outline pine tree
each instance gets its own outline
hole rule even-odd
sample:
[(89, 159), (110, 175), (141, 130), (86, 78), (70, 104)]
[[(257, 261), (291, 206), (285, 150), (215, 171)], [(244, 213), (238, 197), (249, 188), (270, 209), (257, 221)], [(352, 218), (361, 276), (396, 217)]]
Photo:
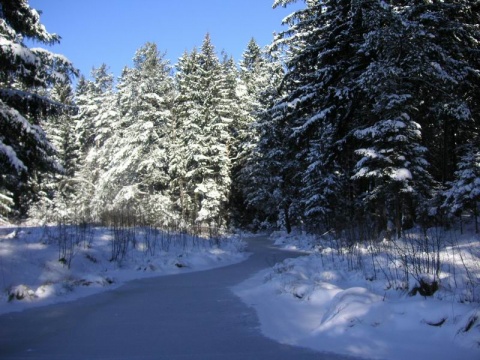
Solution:
[(175, 83), (176, 91), (176, 95), (172, 112), (173, 119), (172, 126), (171, 143), (168, 161), (169, 161), (169, 166), (168, 170), (171, 180), (169, 188), (174, 209), (174, 213), (178, 216), (177, 221), (186, 224), (190, 216), (190, 210), (193, 206), (193, 200), (187, 192), (186, 184), (187, 164), (186, 144), (198, 133), (196, 126), (190, 120), (197, 111), (197, 100), (193, 92), (196, 87), (196, 72), (195, 59), (197, 55), (196, 48), (190, 54), (186, 52), (180, 58), (176, 66)]
[[(458, 169), (455, 173), (454, 180), (449, 184), (449, 188), (444, 192), (445, 200), (443, 206), (448, 209), (448, 212), (453, 215), (460, 215), (470, 212), (473, 216), (475, 225), (476, 233), (479, 233), (479, 227), (478, 220), (480, 208), (480, 147), (478, 143), (471, 143), (464, 146), (464, 151), (460, 158), (458, 165)], [(477, 140), (480, 134), (476, 134)]]
[(102, 64), (99, 68), (93, 68), (91, 74), (91, 81), (83, 77), (78, 81), (75, 97), (75, 101), (78, 111), (74, 118), (75, 126), (75, 142), (78, 153), (78, 170), (74, 176), (75, 190), (75, 196), (72, 206), (71, 212), (82, 221), (99, 221), (98, 213), (94, 212), (96, 204), (94, 200), (95, 189), (104, 171), (104, 164), (109, 160), (101, 157), (100, 152), (106, 141), (112, 134), (112, 125), (117, 116), (116, 107), (116, 96), (114, 90), (114, 79), (106, 64)]
[[(168, 170), (168, 162), (169, 140), (171, 124), (171, 110), (173, 98), (173, 84), (170, 65), (158, 51), (155, 44), (147, 43), (135, 53), (133, 69), (125, 69), (118, 84), (118, 115), (111, 127), (113, 132), (99, 151), (99, 158), (104, 161), (102, 167), (105, 171), (99, 179), (95, 197), (99, 212), (103, 209), (119, 209), (129, 206), (131, 211), (140, 211), (159, 222), (166, 223), (170, 221), (170, 208), (168, 192), (169, 179)], [(155, 205), (156, 209), (151, 208)]]
[(231, 184), (229, 147), (231, 142), (231, 126), (234, 121), (232, 110), (229, 105), (233, 88), (229, 79), (228, 61), (222, 67), (208, 33), (199, 52), (195, 50), (190, 54), (185, 54), (179, 61), (176, 78), (178, 94), (175, 107), (175, 154), (171, 157), (170, 166), (173, 178), (174, 192), (178, 197), (177, 205), (183, 221), (187, 224), (202, 224), (220, 226), (225, 225), (228, 217), (228, 202)]
[[(276, 52), (265, 49), (259, 52), (251, 42), (245, 54), (245, 61), (241, 65), (241, 77), (247, 88), (245, 102), (247, 118), (252, 123), (247, 127), (239, 156), (239, 161), (241, 168), (238, 180), (244, 199), (246, 209), (254, 218), (254, 226), (257, 227), (274, 223), (279, 219), (279, 207), (282, 199), (276, 185), (280, 183), (278, 168), (282, 163), (272, 158), (271, 150), (275, 156), (275, 149), (281, 147), (281, 138), (276, 124), (272, 122), (269, 110), (279, 97), (279, 87), (284, 74), (283, 67)], [(251, 70), (251, 76), (247, 76)]]
[(259, 183), (267, 184), (268, 177), (260, 159), (255, 156), (258, 155), (257, 146), (260, 137), (261, 127), (268, 125), (262, 123), (266, 111), (276, 97), (277, 89), (283, 76), (282, 66), (276, 57), (269, 54), (267, 49), (261, 49), (255, 41), (251, 39), (239, 65), (240, 69), (237, 91), (241, 108), (239, 120), (235, 131), (236, 151), (233, 157), (232, 174), (233, 183), (232, 192), (234, 197), (231, 201), (236, 220), (241, 224), (245, 225), (253, 222), (260, 223), (268, 217), (263, 210), (259, 210), (263, 206), (268, 207), (264, 196), (257, 196), (265, 190)]
[[(353, 79), (366, 65), (362, 56), (356, 54), (357, 43), (362, 40), (362, 31), (357, 20), (358, 11), (350, 1), (331, 1), (319, 2), (309, 1), (304, 9), (298, 10), (285, 20), (290, 28), (277, 36), (273, 44), (274, 48), (286, 49), (286, 63), (287, 71), (282, 83), (282, 90), (285, 94), (271, 108), (271, 119), (280, 129), (276, 130), (284, 139), (283, 143), (275, 144), (273, 139), (268, 140), (273, 144), (272, 154), (283, 163), (289, 165), (281, 170), (283, 180), (278, 183), (287, 185), (282, 192), (293, 195), (292, 204), (296, 211), (292, 215), (306, 218), (307, 222), (318, 227), (332, 227), (343, 226), (347, 217), (351, 216), (353, 202), (350, 174), (352, 168), (350, 144), (347, 140), (350, 132), (356, 121), (353, 112), (361, 102), (361, 94), (354, 88)], [(287, 6), (291, 1), (277, 1), (274, 6)], [(275, 152), (275, 147), (280, 145), (280, 149)]]
[(109, 67), (103, 63), (100, 67), (91, 69), (91, 80), (86, 80), (85, 78), (81, 78), (78, 84), (75, 99), (79, 109), (76, 119), (77, 127), (76, 131), (77, 141), (83, 154), (87, 154), (92, 148), (100, 148), (103, 144), (106, 138), (110, 137), (110, 130), (109, 119), (117, 115), (111, 113), (110, 106), (115, 104), (114, 85), (114, 76), (109, 71)]
[(74, 177), (77, 169), (78, 151), (76, 144), (75, 133), (76, 124), (74, 120), (76, 109), (74, 105), (74, 97), (72, 88), (70, 83), (66, 82), (60, 82), (55, 84), (50, 93), (50, 97), (52, 100), (65, 105), (65, 111), (59, 114), (49, 116), (46, 122), (42, 123), (48, 139), (52, 144), (56, 150), (55, 158), (63, 170), (61, 174), (45, 174), (39, 187), (38, 199), (29, 211), (29, 217), (46, 222), (59, 219), (63, 221), (73, 221), (73, 216), (71, 206), (75, 192)]
[(479, 107), (478, 96), (480, 83), (478, 42), (480, 38), (478, 24), (480, 20), (480, 8), (477, 1), (452, 1), (419, 3), (414, 6), (405, 5), (398, 10), (405, 20), (407, 39), (414, 39), (409, 57), (412, 70), (411, 81), (419, 90), (416, 97), (419, 111), (419, 122), (422, 127), (426, 145), (429, 151), (429, 160), (433, 166), (431, 170), (435, 179), (444, 185), (451, 180), (456, 169), (460, 150), (472, 133), (477, 131), (480, 124), (478, 116)]
[[(477, 101), (470, 101), (472, 94), (478, 91), (478, 77), (473, 69), (478, 67), (478, 52), (473, 50), (472, 45), (480, 35), (473, 25), (479, 19), (473, 10), (471, 2), (455, 2), (399, 4), (393, 3), (388, 5), (364, 7), (362, 15), (369, 31), (361, 51), (370, 55), (370, 66), (357, 82), (361, 86), (367, 100), (370, 119), (365, 128), (357, 133), (362, 140), (368, 132), (370, 146), (356, 151), (363, 157), (357, 165), (357, 177), (376, 179), (365, 194), (365, 200), (384, 197), (373, 206), (385, 214), (379, 217), (393, 223), (398, 234), (406, 226), (426, 218), (426, 214), (431, 213), (427, 208), (436, 188), (435, 180), (444, 183), (450, 178), (456, 163), (454, 155), (465, 140), (463, 132), (467, 127), (471, 133), (478, 125), (471, 115), (478, 106)], [(399, 179), (398, 173), (406, 175)]]
[(9, 1), (5, 0), (0, 5), (1, 26), (0, 30), (0, 164), (2, 171), (0, 178), (0, 193), (4, 204), (15, 203), (14, 207), (21, 213), (25, 212), (34, 191), (29, 184), (38, 174), (61, 170), (54, 158), (55, 151), (40, 125), (42, 119), (49, 114), (61, 111), (62, 105), (48, 99), (44, 90), (48, 89), (59, 80), (68, 81), (70, 76), (75, 75), (76, 71), (70, 62), (62, 56), (54, 54), (43, 49), (29, 49), (22, 39), (30, 39), (46, 44), (58, 43), (60, 39), (58, 35), (48, 33), (40, 22), (39, 13), (30, 7), (25, 0)]
[(365, 215), (374, 214), (373, 222), (378, 228), (400, 236), (405, 226), (411, 226), (416, 217), (415, 211), (419, 204), (424, 204), (431, 196), (430, 191), (433, 187), (433, 181), (428, 169), (429, 164), (425, 157), (427, 150), (422, 144), (421, 126), (414, 117), (418, 116), (415, 103), (417, 87), (413, 86), (407, 79), (413, 75), (408, 60), (414, 44), (404, 44), (407, 38), (414, 37), (407, 33), (412, 27), (405, 28), (403, 17), (392, 8), (378, 5), (362, 6), (361, 15), (366, 42), (362, 44), (361, 51), (369, 54), (369, 67), (355, 80), (364, 95), (365, 105), (363, 109), (365, 115), (364, 119), (359, 121), (358, 127), (353, 133), (354, 137), (359, 140), (359, 148), (354, 151), (360, 158), (356, 165), (353, 179), (361, 180), (359, 186), (361, 203), (359, 207)]
[[(415, 222), (428, 220), (429, 209), (438, 181), (445, 183), (455, 166), (457, 149), (465, 142), (465, 134), (478, 130), (478, 120), (474, 115), (478, 110), (478, 51), (474, 50), (479, 38), (477, 3), (465, 1), (430, 2), (380, 2), (346, 1), (306, 1), (306, 8), (294, 13), (286, 19), (289, 29), (277, 36), (273, 47), (285, 48), (287, 72), (282, 84), (285, 95), (275, 103), (270, 112), (272, 131), (259, 142), (267, 145), (262, 152), (265, 159), (272, 158), (285, 166), (275, 174), (280, 174), (279, 184), (288, 183), (288, 193), (300, 200), (300, 213), (311, 223), (315, 222), (325, 228), (344, 228), (346, 223), (356, 228), (383, 230), (392, 229), (398, 233)], [(285, 6), (293, 1), (277, 0), (274, 6)]]
[(225, 79), (222, 75), (222, 67), (219, 61), (209, 35), (207, 34), (202, 45), (198, 58), (198, 64), (200, 72), (199, 85), (200, 98), (204, 100), (200, 110), (199, 126), (202, 132), (197, 151), (194, 155), (194, 161), (191, 165), (190, 175), (191, 183), (197, 202), (197, 209), (195, 222), (223, 226), (227, 218), (227, 206), (231, 182), (230, 171), (229, 144), (230, 140), (229, 127), (232, 122), (225, 105), (227, 94), (223, 93), (225, 89)]

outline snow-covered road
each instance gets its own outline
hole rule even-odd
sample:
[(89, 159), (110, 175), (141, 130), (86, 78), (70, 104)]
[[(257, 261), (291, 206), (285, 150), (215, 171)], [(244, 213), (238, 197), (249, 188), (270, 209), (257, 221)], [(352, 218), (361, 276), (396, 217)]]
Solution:
[(177, 359), (224, 360), (245, 359), (250, 360), (289, 359), (347, 359), (333, 354), (320, 354), (309, 350), (276, 343), (261, 334), (255, 312), (234, 295), (230, 288), (264, 268), (271, 266), (278, 261), (302, 254), (296, 252), (280, 250), (272, 246), (268, 239), (256, 238), (248, 239), (249, 251), (253, 253), (248, 260), (232, 266), (206, 271), (132, 281), (117, 289), (71, 302), (27, 310), (19, 313), (12, 313), (0, 316), (0, 359), (139, 359)]

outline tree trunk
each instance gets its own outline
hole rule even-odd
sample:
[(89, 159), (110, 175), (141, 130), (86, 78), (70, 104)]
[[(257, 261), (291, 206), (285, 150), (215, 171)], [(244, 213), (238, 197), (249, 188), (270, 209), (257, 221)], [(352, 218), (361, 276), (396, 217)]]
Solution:
[(289, 213), (289, 205), (285, 203), (284, 208), (285, 226), (288, 234), (290, 234), (292, 229), (291, 230), (291, 225)]
[(475, 228), (477, 235), (479, 232), (478, 215), (479, 215), (478, 212), (477, 204), (474, 201), (473, 213), (475, 222)]

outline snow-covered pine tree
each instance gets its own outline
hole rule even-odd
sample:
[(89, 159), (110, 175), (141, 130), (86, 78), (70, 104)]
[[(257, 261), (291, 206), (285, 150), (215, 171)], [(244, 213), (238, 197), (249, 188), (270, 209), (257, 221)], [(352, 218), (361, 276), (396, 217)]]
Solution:
[(221, 64), (221, 81), (220, 86), (221, 100), (218, 107), (218, 112), (221, 120), (223, 137), (222, 141), (225, 145), (223, 173), (224, 188), (228, 187), (227, 198), (226, 203), (222, 204), (224, 214), (219, 216), (226, 220), (230, 226), (232, 220), (237, 221), (238, 212), (234, 211), (239, 207), (235, 195), (235, 185), (233, 180), (234, 176), (233, 171), (234, 164), (238, 157), (241, 140), (240, 137), (240, 129), (242, 126), (243, 115), (244, 115), (239, 92), (239, 72), (236, 64), (233, 58), (223, 54), (224, 57)]
[(93, 148), (100, 148), (103, 144), (106, 138), (110, 137), (110, 130), (109, 120), (117, 115), (106, 109), (115, 105), (114, 84), (114, 77), (109, 71), (108, 65), (103, 64), (97, 68), (93, 68), (90, 75), (91, 80), (87, 80), (82, 77), (77, 86), (75, 101), (78, 107), (78, 113), (76, 117), (77, 128), (76, 131), (77, 141), (79, 144), (81, 152), (85, 155)]
[(174, 107), (172, 111), (173, 117), (171, 144), (171, 150), (169, 154), (169, 172), (171, 180), (169, 188), (173, 205), (174, 205), (174, 212), (178, 217), (177, 221), (184, 226), (191, 223), (192, 213), (194, 210), (194, 200), (191, 195), (187, 190), (187, 165), (193, 155), (191, 152), (194, 148), (188, 146), (189, 143), (193, 144), (197, 144), (197, 138), (200, 134), (200, 130), (194, 119), (198, 116), (200, 100), (196, 92), (197, 86), (198, 69), (196, 65), (196, 58), (199, 52), (195, 49), (190, 53), (185, 52), (176, 65), (175, 84), (177, 94), (175, 98)]
[(75, 190), (75, 198), (73, 202), (71, 212), (81, 221), (99, 221), (98, 215), (93, 210), (95, 203), (93, 202), (96, 186), (103, 172), (101, 163), (109, 160), (101, 158), (100, 150), (112, 132), (112, 125), (116, 117), (116, 95), (114, 91), (114, 78), (106, 64), (102, 64), (100, 67), (91, 69), (91, 81), (81, 77), (77, 85), (75, 96), (75, 103), (78, 109), (77, 114), (74, 118), (75, 124), (75, 139), (78, 152), (78, 170), (74, 176)]
[[(362, 40), (362, 30), (358, 18), (359, 9), (350, 1), (327, 1), (306, 1), (306, 7), (295, 12), (284, 20), (289, 29), (279, 34), (273, 44), (274, 48), (284, 49), (287, 72), (282, 83), (282, 91), (286, 94), (276, 102), (271, 110), (271, 117), (279, 129), (272, 133), (280, 132), (285, 139), (276, 152), (271, 150), (272, 157), (286, 157), (280, 162), (291, 166), (283, 169), (283, 183), (289, 183), (286, 193), (293, 195), (298, 216), (304, 216), (309, 224), (317, 228), (344, 228), (345, 224), (352, 224), (353, 204), (353, 188), (350, 180), (352, 145), (348, 140), (349, 133), (357, 120), (353, 112), (360, 107), (361, 102), (360, 95), (354, 86), (353, 79), (366, 66), (363, 57), (357, 54), (358, 43)], [(281, 0), (275, 2), (274, 6), (285, 6), (293, 1)], [(290, 149), (285, 154), (285, 148)]]
[(475, 1), (449, 1), (417, 3), (396, 8), (414, 36), (408, 37), (408, 43), (412, 43), (416, 56), (410, 56), (411, 68), (415, 70), (410, 80), (419, 88), (418, 104), (419, 121), (423, 131), (424, 140), (429, 152), (428, 158), (432, 165), (431, 171), (435, 179), (444, 185), (453, 179), (454, 173), (457, 169), (458, 155), (462, 153), (462, 147), (480, 126), (478, 95), (480, 91), (480, 54), (478, 50), (478, 44), (480, 40), (480, 5)]
[(266, 166), (268, 162), (264, 157), (258, 146), (261, 138), (266, 136), (272, 128), (267, 111), (278, 97), (277, 91), (284, 74), (283, 67), (275, 53), (269, 53), (268, 49), (261, 49), (253, 38), (249, 43), (240, 63), (240, 73), (239, 94), (243, 110), (238, 129), (238, 148), (234, 163), (232, 175), (234, 182), (233, 192), (237, 194), (235, 201), (241, 211), (237, 211), (237, 216), (242, 216), (243, 222), (259, 227), (264, 222), (274, 223), (277, 219), (277, 207), (273, 201), (276, 181), (269, 173)]
[(71, 206), (75, 192), (74, 181), (77, 165), (78, 150), (76, 145), (75, 132), (76, 124), (74, 118), (76, 108), (74, 105), (74, 95), (70, 82), (63, 81), (54, 85), (50, 93), (50, 99), (66, 106), (65, 110), (61, 113), (52, 115), (42, 124), (48, 138), (56, 150), (56, 160), (62, 167), (64, 171), (60, 174), (47, 174), (43, 176), (37, 201), (30, 207), (29, 214), (30, 217), (45, 222), (61, 219), (67, 221), (71, 221), (73, 216)]
[(236, 86), (236, 95), (238, 99), (238, 120), (234, 127), (232, 134), (232, 144), (230, 153), (232, 161), (232, 187), (230, 197), (230, 210), (232, 214), (232, 218), (236, 225), (246, 225), (252, 222), (253, 219), (246, 210), (246, 206), (242, 190), (242, 186), (240, 178), (240, 173), (245, 164), (248, 157), (247, 153), (251, 152), (252, 145), (257, 139), (253, 140), (255, 136), (252, 127), (252, 125), (255, 119), (254, 115), (253, 104), (257, 101), (257, 97), (253, 93), (253, 81), (255, 68), (257, 61), (260, 57), (261, 49), (252, 37), (239, 65), (240, 69), (237, 79)]
[(290, 232), (292, 224), (291, 220), (291, 204), (299, 200), (291, 177), (294, 173), (297, 163), (292, 154), (295, 150), (288, 141), (288, 137), (283, 126), (276, 121), (272, 120), (270, 113), (266, 112), (259, 117), (257, 124), (260, 134), (260, 138), (246, 165), (242, 171), (246, 180), (251, 179), (250, 183), (243, 187), (247, 206), (255, 209), (257, 217), (255, 221), (277, 223)]
[[(435, 180), (443, 184), (451, 178), (457, 161), (455, 155), (472, 133), (478, 133), (479, 121), (474, 115), (478, 110), (478, 101), (473, 99), (479, 91), (479, 54), (474, 48), (480, 37), (478, 26), (479, 16), (472, 2), (447, 1), (443, 2), (398, 4), (394, 2), (363, 8), (363, 18), (369, 30), (361, 50), (372, 58), (369, 67), (357, 82), (362, 88), (371, 107), (368, 111), (371, 117), (364, 130), (355, 133), (362, 138), (368, 133), (370, 137), (369, 145), (357, 152), (363, 156), (356, 170), (368, 163), (377, 170), (363, 168), (355, 177), (377, 177), (377, 183), (366, 192), (367, 197), (383, 194), (392, 199), (382, 205), (375, 203), (375, 209), (385, 211), (387, 219), (393, 222), (398, 233), (405, 226), (401, 222), (424, 221), (429, 212), (427, 207), (435, 187)], [(402, 181), (396, 176), (399, 172), (408, 175)], [(391, 188), (384, 192), (386, 186)]]
[(204, 40), (200, 51), (195, 50), (190, 54), (186, 54), (181, 58), (177, 67), (176, 79), (178, 94), (175, 107), (175, 153), (171, 158), (170, 167), (172, 171), (174, 190), (178, 197), (177, 204), (182, 215), (182, 220), (189, 225), (198, 224), (220, 226), (225, 225), (228, 215), (228, 202), (231, 183), (230, 168), (229, 145), (231, 141), (230, 128), (232, 122), (231, 113), (227, 106), (229, 90), (229, 82), (225, 76), (226, 65), (222, 66), (217, 56), (209, 35), (207, 34)]
[[(387, 236), (395, 235), (400, 236), (403, 229), (412, 225), (417, 218), (416, 210), (430, 198), (434, 183), (428, 169), (429, 165), (426, 159), (427, 149), (423, 146), (421, 127), (417, 119), (417, 108), (418, 88), (407, 79), (415, 77), (409, 61), (418, 49), (417, 39), (413, 40), (415, 33), (410, 25), (406, 26), (403, 18), (394, 7), (375, 3), (362, 6), (361, 15), (366, 41), (360, 46), (360, 52), (369, 55), (369, 65), (355, 81), (358, 87), (363, 93), (364, 102), (363, 115), (352, 135), (360, 141), (355, 152), (360, 158), (355, 167), (355, 173), (352, 178), (359, 181), (359, 208), (362, 212), (365, 221), (375, 226), (378, 231), (387, 230)], [(412, 39), (406, 44), (406, 39)]]
[[(432, 51), (440, 61), (432, 63), (431, 70), (435, 79), (435, 101), (428, 105), (433, 119), (423, 126), (435, 127), (434, 120), (438, 121), (429, 142), (431, 151), (436, 157), (432, 162), (437, 173), (438, 181), (447, 185), (443, 195), (445, 199), (443, 204), (451, 215), (460, 215), (468, 211), (473, 215), (477, 234), (479, 230), (478, 222), (480, 199), (480, 112), (480, 103), (478, 95), (480, 91), (480, 54), (478, 50), (480, 39), (480, 3), (471, 1), (450, 1), (430, 4), (415, 16), (430, 32), (439, 31), (438, 36), (428, 38), (433, 43), (429, 46), (437, 51)], [(449, 181), (452, 169), (455, 169), (453, 180)]]
[(159, 52), (155, 43), (146, 43), (134, 56), (134, 67), (123, 71), (118, 87), (118, 114), (112, 126), (112, 135), (105, 141), (104, 145), (99, 151), (99, 161), (105, 161), (101, 167), (105, 170), (97, 184), (95, 198), (98, 214), (105, 210), (116, 210), (128, 208), (131, 212), (143, 214), (149, 222), (153, 221), (163, 224), (171, 222), (171, 206), (168, 193), (169, 180), (167, 155), (169, 151), (171, 120), (171, 112), (173, 97), (173, 82), (170, 65)]
[(225, 74), (217, 56), (209, 34), (205, 37), (197, 59), (197, 65), (199, 69), (198, 88), (199, 95), (203, 102), (200, 107), (199, 127), (201, 132), (201, 137), (188, 173), (197, 204), (195, 222), (199, 224), (206, 224), (220, 227), (226, 224), (228, 215), (227, 208), (231, 184), (229, 148), (230, 138), (229, 127), (233, 121), (225, 104), (228, 96)]
[(76, 123), (74, 115), (76, 111), (74, 100), (74, 93), (70, 84), (60, 83), (52, 89), (52, 98), (64, 104), (71, 106), (72, 111), (65, 113), (51, 121), (53, 124), (57, 123), (57, 131), (49, 131), (47, 127), (47, 136), (50, 132), (56, 133), (57, 137), (53, 142), (58, 152), (58, 159), (64, 170), (56, 183), (54, 197), (54, 202), (57, 213), (64, 218), (67, 217), (72, 221), (77, 221), (73, 212), (72, 214), (72, 205), (75, 201), (76, 183), (75, 179), (79, 165), (79, 150), (75, 135)]
[[(471, 213), (474, 219), (476, 233), (479, 233), (479, 223), (478, 219), (480, 212), (480, 143), (474, 140), (463, 146), (463, 153), (460, 158), (454, 180), (449, 184), (449, 188), (444, 192), (445, 200), (443, 205), (447, 208), (449, 213), (453, 215), (461, 215), (467, 213)], [(478, 140), (480, 133), (475, 133), (474, 138)]]
[(47, 139), (39, 123), (47, 114), (61, 111), (62, 105), (48, 99), (45, 91), (58, 81), (66, 81), (77, 72), (66, 58), (40, 48), (29, 48), (24, 44), (24, 39), (34, 40), (44, 44), (59, 43), (59, 35), (48, 33), (40, 21), (39, 13), (30, 7), (26, 0), (7, 1), (3, 0), (0, 4), (0, 160), (2, 171), (0, 175), (0, 189), (1, 203), (17, 210), (20, 214), (24, 214), (32, 197), (33, 190), (28, 183), (37, 174), (61, 170), (55, 160), (53, 147)]
[[(456, 164), (455, 154), (467, 137), (478, 130), (478, 101), (478, 52), (475, 47), (479, 40), (478, 17), (478, 4), (466, 1), (424, 2), (327, 1), (306, 1), (306, 8), (296, 12), (286, 19), (291, 28), (278, 36), (273, 45), (285, 47), (287, 72), (283, 84), (286, 96), (278, 101), (272, 109), (273, 118), (285, 135), (287, 142), (280, 145), (277, 157), (285, 156), (282, 146), (295, 149), (285, 159), (297, 159), (294, 173), (301, 173), (302, 183), (292, 183), (300, 192), (305, 214), (311, 223), (317, 219), (328, 227), (349, 223), (356, 227), (370, 221), (368, 228), (375, 224), (378, 231), (385, 230), (390, 221), (398, 233), (404, 226), (426, 219), (427, 209), (436, 181), (446, 183)], [(287, 6), (291, 0), (277, 0), (275, 6)], [(362, 156), (355, 169), (355, 154)]]

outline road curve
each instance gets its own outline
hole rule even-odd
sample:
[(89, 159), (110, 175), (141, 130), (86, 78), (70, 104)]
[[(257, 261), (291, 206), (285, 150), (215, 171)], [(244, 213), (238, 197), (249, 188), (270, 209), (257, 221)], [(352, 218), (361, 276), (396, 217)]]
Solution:
[(0, 359), (91, 360), (177, 360), (293, 360), (340, 360), (348, 357), (320, 353), (301, 348), (278, 343), (263, 336), (254, 310), (248, 307), (231, 292), (230, 288), (261, 270), (288, 257), (300, 256), (296, 252), (280, 250), (272, 246), (268, 238), (248, 238), (248, 251), (253, 254), (242, 263), (218, 269), (132, 281), (116, 289), (67, 303), (52, 305), (0, 316)]

